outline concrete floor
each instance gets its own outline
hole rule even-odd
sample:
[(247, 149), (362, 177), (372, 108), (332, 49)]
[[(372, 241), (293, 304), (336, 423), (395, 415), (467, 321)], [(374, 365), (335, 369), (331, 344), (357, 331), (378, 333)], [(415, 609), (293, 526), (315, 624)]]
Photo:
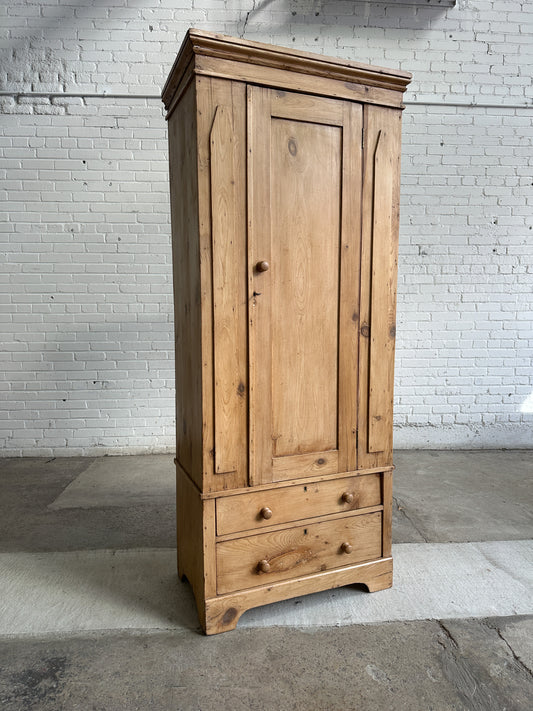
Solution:
[(533, 452), (515, 451), (400, 451), (396, 453), (394, 523), (395, 588), (370, 595), (355, 586), (304, 597), (246, 612), (235, 632), (207, 638), (199, 633), (190, 587), (177, 581), (174, 566), (174, 492), (172, 456), (0, 459), (0, 708), (52, 710), (176, 709), (191, 710), (301, 709), (305, 711), (335, 711), (391, 709), (509, 711), (533, 708), (532, 491)]

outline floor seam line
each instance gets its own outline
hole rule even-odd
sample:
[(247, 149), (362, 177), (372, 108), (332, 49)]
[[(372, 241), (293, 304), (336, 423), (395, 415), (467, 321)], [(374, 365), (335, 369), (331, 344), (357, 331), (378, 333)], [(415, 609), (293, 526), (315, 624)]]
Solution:
[(494, 628), (495, 629), (499, 637), (504, 643), (507, 647), (515, 660), (524, 671), (531, 677), (533, 677), (533, 672), (522, 660), (515, 652), (511, 645), (505, 638), (499, 627)]

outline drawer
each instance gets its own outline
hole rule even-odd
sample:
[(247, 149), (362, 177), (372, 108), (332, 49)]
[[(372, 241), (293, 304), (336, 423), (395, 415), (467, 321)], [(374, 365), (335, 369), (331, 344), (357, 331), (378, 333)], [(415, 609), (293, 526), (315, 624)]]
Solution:
[(216, 546), (217, 576), (217, 593), (221, 594), (249, 588), (376, 559), (381, 558), (382, 524), (382, 512), (353, 515), (312, 524), (258, 534), (220, 542)]
[(381, 473), (365, 475), (272, 489), (251, 492), (217, 499), (216, 506), (217, 535), (223, 535), (290, 522), (378, 505), (382, 504), (381, 485)]

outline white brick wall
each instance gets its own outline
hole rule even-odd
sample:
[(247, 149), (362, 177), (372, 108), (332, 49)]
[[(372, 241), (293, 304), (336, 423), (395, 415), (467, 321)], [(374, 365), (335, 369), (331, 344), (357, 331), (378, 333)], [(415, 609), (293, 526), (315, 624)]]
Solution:
[(0, 7), (0, 186), (2, 369), (0, 413), (3, 454), (87, 454), (173, 450), (173, 369), (170, 252), (165, 123), (158, 95), (187, 28), (192, 26), (413, 71), (405, 112), (396, 384), (396, 442), (398, 446), (532, 446), (533, 390), (533, 278), (532, 137), (533, 3), (523, 0), (459, 0), (454, 9), (419, 1), (359, 2), (345, 0), (108, 0), (105, 4), (63, 0), (2, 0)]

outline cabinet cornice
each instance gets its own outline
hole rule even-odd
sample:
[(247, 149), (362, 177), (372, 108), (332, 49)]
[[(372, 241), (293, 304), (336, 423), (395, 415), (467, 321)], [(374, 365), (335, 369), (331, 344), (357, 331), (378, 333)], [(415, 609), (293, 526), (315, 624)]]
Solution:
[[(210, 63), (199, 69), (196, 65), (196, 57), (208, 57), (275, 70), (281, 70), (291, 72), (293, 76), (298, 74), (332, 80), (344, 85), (348, 91), (354, 85), (404, 93), (412, 75), (407, 72), (368, 65), (338, 58), (325, 57), (317, 54), (245, 40), (230, 37), (220, 34), (190, 29), (187, 34), (162, 92), (162, 99), (168, 111), (176, 90), (189, 66), (190, 61), (194, 58), (194, 73), (216, 75), (209, 70)], [(251, 73), (249, 81), (258, 81), (258, 75)], [(395, 101), (383, 102), (400, 105), (401, 99)], [(242, 80), (247, 80), (244, 70)], [(317, 93), (324, 93), (322, 87)], [(363, 98), (358, 95), (357, 100)]]

